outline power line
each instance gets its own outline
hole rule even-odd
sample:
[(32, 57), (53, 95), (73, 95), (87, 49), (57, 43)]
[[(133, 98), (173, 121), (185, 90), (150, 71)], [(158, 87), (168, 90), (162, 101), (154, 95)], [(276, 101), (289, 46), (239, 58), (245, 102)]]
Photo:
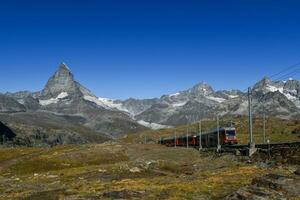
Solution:
[(282, 74), (283, 73), (292, 69), (300, 65), (300, 62), (299, 62), (295, 64), (287, 67), (288, 68), (285, 68), (277, 73), (274, 74), (269, 77), (272, 78), (273, 78), (277, 76)]
[(300, 73), (300, 68), (298, 69), (296, 69), (288, 73), (281, 76), (276, 79), (275, 80), (275, 81), (284, 80), (293, 76), (299, 73)]
[[(300, 73), (300, 68), (300, 62), (299, 62), (295, 64), (287, 67), (280, 71), (268, 77), (271, 79), (272, 79), (273, 77), (274, 81), (285, 80), (287, 78), (289, 78), (299, 73)], [(249, 89), (247, 88), (245, 88), (245, 89), (241, 91), (244, 93)], [(274, 78), (274, 77), (278, 76), (280, 76), (275, 79)], [(295, 70), (291, 71), (289, 70), (292, 70), (293, 69)], [(299, 67), (299, 68), (298, 68), (295, 67)], [(296, 69), (295, 69), (293, 68), (297, 68)]]

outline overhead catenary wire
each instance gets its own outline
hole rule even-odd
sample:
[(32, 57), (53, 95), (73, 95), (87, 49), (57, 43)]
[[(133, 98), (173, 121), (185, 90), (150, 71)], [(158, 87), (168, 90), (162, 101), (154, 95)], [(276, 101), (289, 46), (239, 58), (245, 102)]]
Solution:
[(295, 75), (300, 73), (300, 66), (299, 68), (292, 71), (286, 74), (281, 76), (274, 80), (275, 81), (280, 81), (284, 80), (288, 78), (290, 78), (294, 76), (295, 76)]
[[(275, 81), (283, 81), (287, 79), (287, 78), (291, 78), (298, 74), (299, 72), (300, 74), (300, 62), (297, 63), (292, 65), (291, 65), (276, 73), (270, 76), (269, 77), (269, 78), (274, 80)], [(246, 93), (248, 89), (248, 87), (241, 91), (244, 93)]]
[(269, 78), (273, 78), (286, 72), (287, 72), (292, 69), (296, 67), (299, 67), (300, 63), (300, 62), (297, 63), (287, 67), (280, 71), (270, 76), (269, 77)]

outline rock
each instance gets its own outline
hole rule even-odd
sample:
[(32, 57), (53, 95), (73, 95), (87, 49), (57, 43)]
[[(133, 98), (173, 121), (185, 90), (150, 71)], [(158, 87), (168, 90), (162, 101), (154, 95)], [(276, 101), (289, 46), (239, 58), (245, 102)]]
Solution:
[(299, 175), (300, 175), (300, 169), (297, 169), (294, 173), (294, 174)]
[(48, 175), (47, 178), (57, 178), (59, 176), (57, 175)]
[(234, 200), (255, 199), (264, 199), (268, 200), (279, 199), (288, 199), (300, 196), (300, 177), (296, 175), (292, 176), (284, 176), (276, 174), (268, 174), (268, 175), (261, 177), (253, 179), (252, 184), (248, 186), (240, 188), (239, 190), (225, 198), (227, 200)]
[(277, 190), (283, 189), (281, 187), (276, 181), (277, 180), (284, 177), (285, 176), (281, 176), (276, 174), (269, 174), (266, 176), (262, 177), (253, 179), (252, 184), (254, 184), (260, 187), (266, 187)]
[(151, 160), (149, 161), (147, 161), (145, 162), (146, 166), (145, 164), (145, 169), (150, 169), (154, 168), (154, 167), (157, 163), (157, 161)]
[(140, 198), (144, 196), (145, 192), (146, 191), (140, 191), (128, 190), (124, 189), (126, 190), (117, 191), (105, 192), (103, 195), (103, 197), (115, 199), (125, 199), (136, 198)]
[(141, 171), (142, 170), (137, 167), (133, 167), (135, 168), (131, 168), (129, 171), (133, 173), (140, 173)]
[(107, 170), (103, 169), (99, 169), (98, 172), (103, 173), (107, 172)]
[(67, 163), (63, 163), (60, 165), (65, 166), (71, 166), (71, 164)]
[(254, 186), (250, 186), (248, 187), (244, 187), (239, 189), (238, 191), (231, 195), (225, 198), (227, 200), (238, 200), (255, 199), (270, 200), (279, 199), (283, 199), (283, 194), (279, 192), (272, 192), (265, 188), (258, 187)]

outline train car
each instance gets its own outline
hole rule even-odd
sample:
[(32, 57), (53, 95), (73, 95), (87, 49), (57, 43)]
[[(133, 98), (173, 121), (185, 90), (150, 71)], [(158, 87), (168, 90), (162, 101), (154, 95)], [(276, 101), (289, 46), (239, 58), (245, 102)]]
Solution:
[[(200, 136), (199, 134), (197, 135), (181, 136), (174, 138), (176, 137), (165, 138), (160, 141), (160, 143), (165, 145), (168, 146), (179, 146), (193, 146), (195, 147), (200, 146)], [(219, 128), (219, 139), (220, 145), (226, 145), (237, 144), (238, 142), (236, 135), (236, 129), (233, 127), (223, 127)], [(201, 143), (202, 147), (214, 147), (218, 145), (218, 129), (214, 129), (207, 132), (202, 133), (201, 136)]]

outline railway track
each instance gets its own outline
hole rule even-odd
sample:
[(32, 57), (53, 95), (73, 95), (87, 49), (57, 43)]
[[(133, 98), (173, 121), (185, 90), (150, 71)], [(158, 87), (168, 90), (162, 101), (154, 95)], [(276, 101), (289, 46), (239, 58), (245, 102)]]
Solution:
[[(255, 147), (261, 149), (265, 149), (272, 148), (277, 147), (275, 148), (286, 147), (300, 147), (300, 141), (295, 141), (297, 142), (283, 142), (277, 143), (261, 144), (255, 144)], [(235, 145), (231, 145), (223, 146), (223, 148), (234, 149), (242, 149), (249, 148), (249, 145), (247, 144), (243, 145), (241, 144), (237, 144)]]

